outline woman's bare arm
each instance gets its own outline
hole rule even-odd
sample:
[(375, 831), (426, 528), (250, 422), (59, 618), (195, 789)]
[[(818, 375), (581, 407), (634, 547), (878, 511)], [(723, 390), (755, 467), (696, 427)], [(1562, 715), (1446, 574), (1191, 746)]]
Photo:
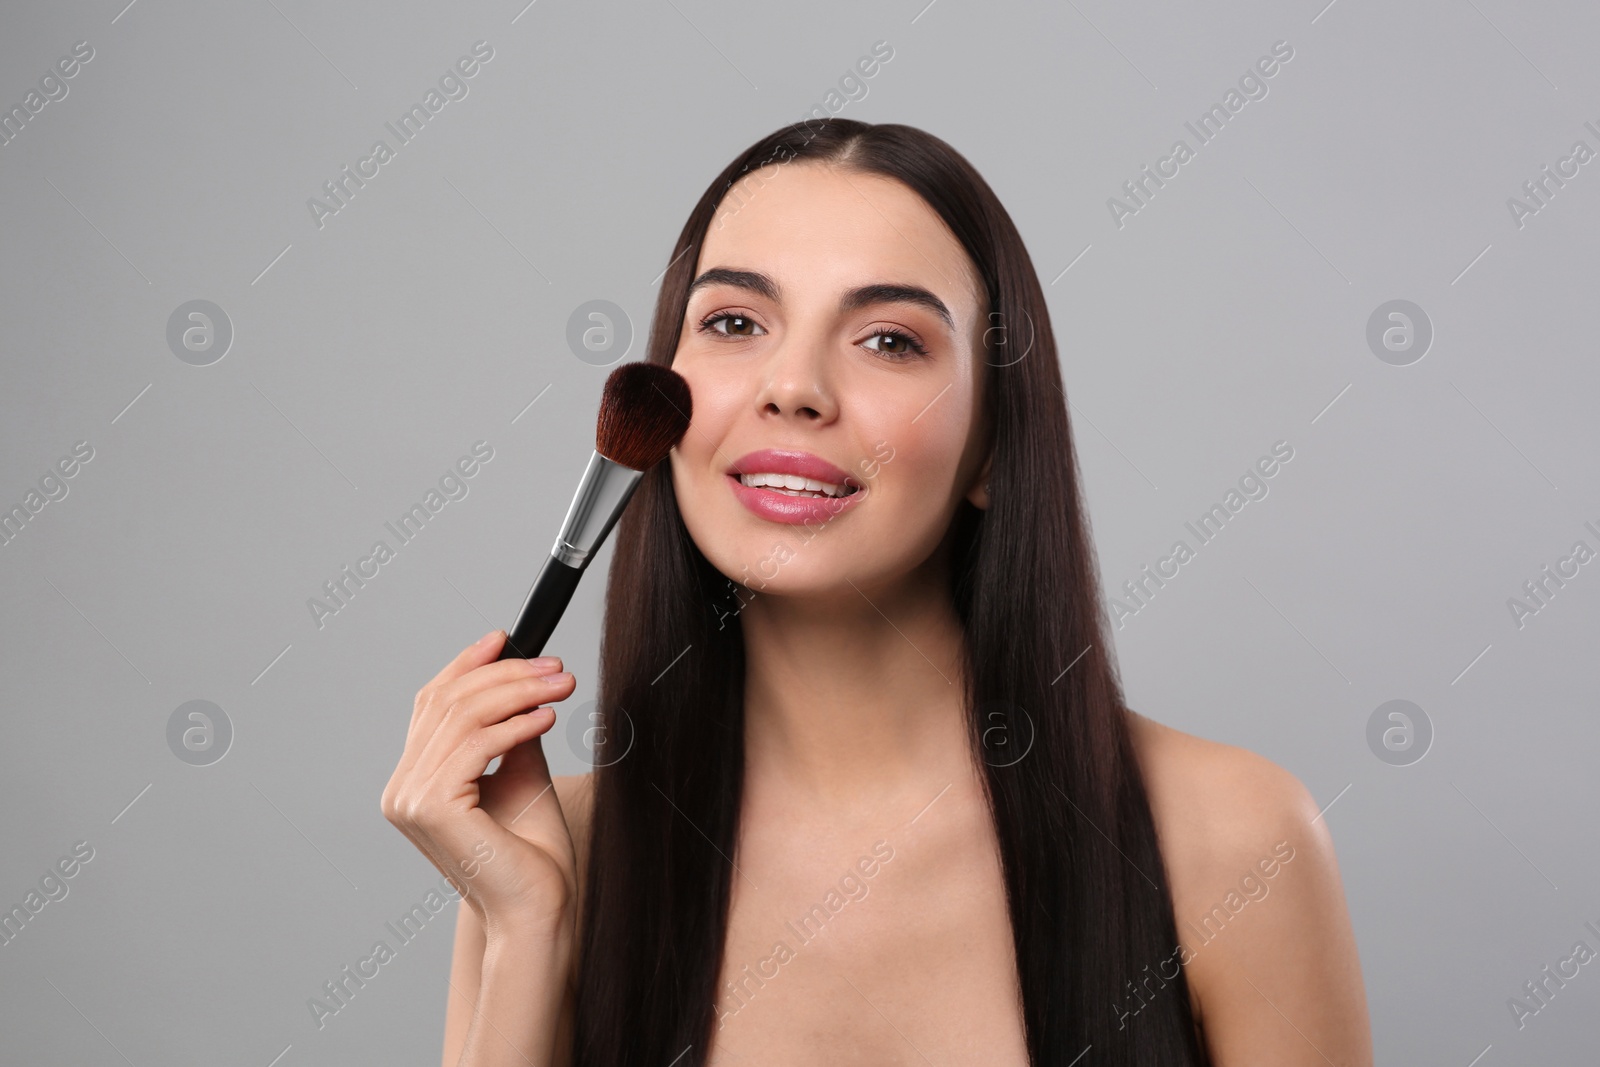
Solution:
[(1136, 714), (1131, 719), (1170, 881), (1186, 979), (1211, 1061), (1221, 1067), (1267, 1062), (1293, 1067), (1369, 1067), (1373, 1064), (1369, 1016), (1355, 938), (1328, 826), (1306, 788), (1292, 773), (1253, 752), (1170, 729)]
[[(457, 918), (447, 1000), (442, 1061), (442, 1067), (461, 1067), (477, 1005), (480, 1001), (487, 940), (481, 922), (473, 909), (463, 902), (457, 905)], [(589, 802), (588, 787), (593, 783), (589, 774), (552, 777), (553, 791), (560, 802), (574, 840), (575, 848), (580, 859), (586, 855)], [(569, 1067), (573, 1005), (566, 1003), (557, 1018), (555, 1067)], [(565, 980), (575, 986), (575, 957), (569, 961)], [(584, 881), (580, 865), (579, 885)]]
[(1179, 926), (1185, 942), (1194, 944), (1197, 955), (1188, 969), (1197, 984), (1202, 1007), (1201, 1024), (1217, 1067), (1263, 1062), (1310, 1067), (1371, 1067), (1373, 1061), (1369, 1017), (1357, 947), (1330, 833), (1307, 789), (1287, 771), (1261, 760), (1269, 768), (1255, 784), (1240, 790), (1238, 824), (1220, 854), (1232, 853), (1234, 874), (1226, 884), (1222, 868), (1213, 884), (1215, 900), (1203, 914), (1178, 914), (1178, 920), (1200, 925), (1200, 932)]
[(570, 1063), (570, 1040), (574, 990), (571, 981), (572, 938), (570, 929), (559, 932), (514, 932), (487, 938), (482, 958), (476, 1004), (468, 1010), (459, 1067), (564, 1067)]
[[(570, 697), (576, 682), (557, 657), (499, 659), (507, 633), (496, 629), (467, 647), (417, 692), (402, 754), (380, 798), (380, 811), (456, 886), (482, 926), (483, 944), (474, 990), (462, 990), (462, 1005), (471, 1005), (460, 1057), (460, 1064), (551, 1064), (563, 1042), (563, 1017), (572, 998), (572, 964), (579, 891), (575, 846), (538, 738), (553, 726), (557, 715), (548, 703)], [(467, 985), (477, 940), (465, 929), (452, 968)], [(485, 773), (498, 758), (497, 771)]]
[(458, 905), (447, 1001), (442, 1061), (442, 1067), (458, 1067), (466, 1044), (466, 1038), (480, 990), (485, 941), (482, 925), (473, 909), (462, 900)]

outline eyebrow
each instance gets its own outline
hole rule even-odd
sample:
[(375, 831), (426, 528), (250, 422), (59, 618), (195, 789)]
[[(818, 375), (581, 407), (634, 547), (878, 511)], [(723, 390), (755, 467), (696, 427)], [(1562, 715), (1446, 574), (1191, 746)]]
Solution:
[[(905, 303), (923, 307), (938, 315), (949, 329), (954, 330), (953, 317), (944, 302), (929, 290), (918, 286), (893, 283), (876, 283), (849, 289), (842, 295), (838, 310), (843, 315), (878, 303)], [(771, 277), (761, 272), (718, 267), (705, 270), (690, 286), (687, 297), (691, 298), (699, 289), (719, 284), (746, 290), (774, 302), (781, 302), (781, 289)]]

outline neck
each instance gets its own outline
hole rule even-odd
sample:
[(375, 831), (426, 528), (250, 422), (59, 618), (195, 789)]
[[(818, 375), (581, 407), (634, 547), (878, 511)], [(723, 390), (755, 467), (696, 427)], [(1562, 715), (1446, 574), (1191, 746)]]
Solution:
[(963, 630), (949, 595), (943, 552), (895, 584), (846, 586), (840, 595), (824, 599), (756, 595), (741, 614), (746, 666), (745, 715), (747, 782), (802, 796), (821, 805), (849, 805), (922, 788), (931, 780), (948, 781), (969, 765), (963, 697)]

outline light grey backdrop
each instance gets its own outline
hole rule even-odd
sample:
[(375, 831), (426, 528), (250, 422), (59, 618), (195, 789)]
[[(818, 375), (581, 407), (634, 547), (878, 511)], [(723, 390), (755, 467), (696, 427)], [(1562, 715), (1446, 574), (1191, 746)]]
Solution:
[[(1573, 558), (1600, 550), (1594, 317), (1600, 220), (1600, 16), (1590, 4), (1517, 5), (1505, 0), (1004, 4), (949, 0), (771, 7), (674, 0), (597, 4), (103, 1), (9, 7), (0, 19), (0, 106), (21, 108), (0, 148), (1, 507), (27, 512), (0, 549), (4, 604), (0, 907), (65, 888), (0, 948), (0, 1032), (7, 1063), (292, 1065), (438, 1062), (453, 904), (321, 1026), (308, 1005), (440, 879), (377, 809), (418, 687), (462, 645), (513, 618), (586, 459), (608, 353), (581, 360), (567, 342), (569, 317), (588, 300), (611, 300), (632, 320), (636, 359), (671, 244), (696, 196), (738, 149), (814, 108), (927, 128), (968, 155), (1016, 217), (1051, 301), (1104, 579), (1132, 612), (1115, 636), (1132, 706), (1175, 727), (1258, 751), (1296, 773), (1327, 809), (1359, 940), (1380, 1063), (1498, 1067), (1570, 1062), (1594, 1053), (1600, 964), (1587, 964), (1519, 1027), (1507, 1002), (1583, 942), (1600, 951), (1596, 694), (1600, 564)], [(557, 774), (587, 765), (566, 724), (593, 690), (605, 556), (552, 641), (580, 681), (546, 747)], [(1294, 452), (1207, 544), (1187, 530), (1281, 440)], [(307, 603), (382, 538), (396, 555), (319, 625)], [(409, 143), (388, 130), (481, 41), (492, 56), (446, 87)], [(1196, 554), (1141, 605), (1121, 591), (1182, 539)], [(444, 479), (443, 505), (409, 544), (385, 529)], [(1183, 139), (1193, 154), (1139, 202), (1123, 191)], [(348, 166), (370, 175), (339, 207), (322, 189)], [(894, 52), (869, 80), (846, 77), (879, 40)], [(493, 457), (457, 482), (444, 477), (481, 440)], [(1227, 123), (1204, 143), (1191, 128), (1216, 104)], [(1249, 78), (1278, 41), (1293, 58)], [(393, 158), (362, 164), (382, 138)]]

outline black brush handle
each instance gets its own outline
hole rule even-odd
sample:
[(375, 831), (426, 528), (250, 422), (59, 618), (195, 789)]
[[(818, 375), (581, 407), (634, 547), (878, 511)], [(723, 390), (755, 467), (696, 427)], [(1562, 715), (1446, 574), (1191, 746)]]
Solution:
[(550, 555), (538, 574), (514, 625), (509, 631), (503, 650), (497, 659), (520, 658), (530, 659), (539, 656), (559, 622), (574, 593), (583, 572), (582, 568), (570, 566)]

